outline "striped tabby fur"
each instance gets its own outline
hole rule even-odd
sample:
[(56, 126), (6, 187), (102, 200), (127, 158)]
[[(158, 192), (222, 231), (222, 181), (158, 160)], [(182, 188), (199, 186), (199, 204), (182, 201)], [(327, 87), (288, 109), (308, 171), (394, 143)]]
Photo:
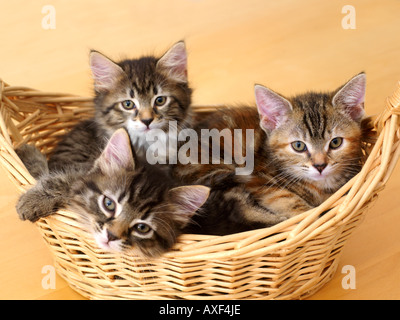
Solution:
[[(246, 176), (235, 176), (233, 172), (234, 165), (180, 165), (174, 173), (187, 183), (201, 183), (211, 187), (210, 199), (205, 205), (206, 215), (198, 215), (194, 217), (195, 222), (186, 229), (191, 232), (223, 234), (270, 226), (319, 205), (361, 170), (362, 156), (361, 144), (364, 127), (369, 122), (364, 120), (365, 76), (362, 72), (336, 91), (328, 93), (311, 92), (290, 98), (286, 98), (264, 87), (257, 85), (255, 89), (257, 108), (251, 107), (224, 108), (197, 124), (197, 128), (236, 129), (254, 129), (255, 143), (254, 141), (255, 162), (253, 174)], [(221, 146), (222, 151), (225, 141)]]
[[(115, 132), (101, 154), (91, 167), (71, 167), (62, 171), (42, 174), (36, 185), (20, 197), (17, 206), (17, 211), (21, 219), (34, 221), (52, 214), (61, 208), (72, 207), (80, 214), (85, 225), (92, 233), (99, 247), (108, 251), (134, 250), (145, 257), (156, 257), (168, 250), (174, 245), (178, 236), (191, 218), (206, 200), (210, 190), (203, 186), (178, 186), (157, 167), (138, 164), (131, 150), (129, 138), (125, 130), (121, 129)], [(34, 148), (26, 149), (23, 157), (27, 156), (29, 152), (37, 153)]]
[(80, 165), (80, 163), (92, 162), (98, 157), (106, 142), (113, 132), (120, 128), (125, 128), (129, 133), (134, 148), (139, 157), (143, 160), (147, 147), (146, 136), (150, 135), (154, 129), (160, 129), (167, 133), (170, 121), (175, 121), (177, 125), (177, 132), (191, 126), (192, 116), (190, 105), (192, 91), (188, 85), (187, 74), (187, 57), (184, 42), (179, 42), (172, 46), (160, 59), (151, 56), (130, 60), (124, 60), (118, 63), (114, 62), (97, 51), (91, 51), (90, 62), (94, 80), (95, 96), (95, 118), (81, 122), (61, 140), (55, 149), (49, 161), (49, 171), (62, 170), (68, 166)]

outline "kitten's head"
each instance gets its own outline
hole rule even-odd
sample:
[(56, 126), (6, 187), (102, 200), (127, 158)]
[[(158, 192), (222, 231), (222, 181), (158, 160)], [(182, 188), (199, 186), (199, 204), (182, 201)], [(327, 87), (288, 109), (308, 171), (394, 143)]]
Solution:
[(72, 187), (73, 196), (73, 205), (81, 212), (89, 226), (99, 247), (109, 251), (120, 251), (132, 248), (145, 257), (156, 257), (168, 250), (174, 245), (178, 236), (194, 214), (208, 198), (209, 188), (202, 186), (187, 186), (173, 187), (163, 172), (154, 167), (138, 165), (131, 150), (128, 135), (124, 129), (120, 129), (113, 134), (102, 154), (96, 161), (92, 170)]
[(169, 121), (177, 121), (178, 125), (184, 127), (191, 123), (191, 112), (190, 108), (191, 98), (191, 90), (188, 85), (187, 74), (187, 55), (184, 42), (179, 42), (172, 46), (160, 59), (151, 56), (130, 60), (124, 60), (117, 63), (96, 51), (92, 51), (90, 55), (90, 64), (94, 80), (96, 115), (97, 120), (110, 134), (119, 128), (125, 127), (132, 136), (137, 137), (148, 132), (153, 129), (161, 129), (167, 132)]
[(361, 73), (354, 77), (343, 86), (331, 93), (308, 93), (296, 96), (291, 99), (287, 99), (267, 88), (257, 85), (255, 90), (257, 105), (260, 116), (260, 126), (267, 133), (270, 151), (273, 155), (273, 160), (284, 174), (300, 181), (310, 181), (326, 190), (335, 190), (360, 170), (361, 162), (361, 122), (364, 115), (364, 100), (366, 79), (365, 74)]

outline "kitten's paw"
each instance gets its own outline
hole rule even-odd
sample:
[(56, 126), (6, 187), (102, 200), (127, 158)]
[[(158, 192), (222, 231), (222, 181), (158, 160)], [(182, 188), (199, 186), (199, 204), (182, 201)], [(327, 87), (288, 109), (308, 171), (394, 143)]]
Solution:
[(28, 220), (32, 222), (35, 222), (41, 218), (48, 216), (52, 214), (57, 211), (58, 207), (56, 199), (46, 199), (41, 195), (34, 191), (29, 190), (19, 198), (16, 208), (18, 215), (21, 220)]

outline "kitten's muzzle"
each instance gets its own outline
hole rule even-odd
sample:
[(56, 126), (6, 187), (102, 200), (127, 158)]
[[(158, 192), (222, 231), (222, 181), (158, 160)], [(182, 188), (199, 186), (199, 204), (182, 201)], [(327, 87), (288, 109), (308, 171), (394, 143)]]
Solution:
[(110, 231), (107, 229), (107, 234), (108, 242), (114, 241), (120, 239)]
[(313, 166), (317, 169), (320, 174), (321, 174), (323, 170), (327, 167), (327, 163), (323, 163), (321, 164), (313, 164)]
[(154, 119), (153, 118), (149, 118), (147, 119), (140, 119), (142, 123), (144, 123), (149, 129), (149, 127), (151, 123)]

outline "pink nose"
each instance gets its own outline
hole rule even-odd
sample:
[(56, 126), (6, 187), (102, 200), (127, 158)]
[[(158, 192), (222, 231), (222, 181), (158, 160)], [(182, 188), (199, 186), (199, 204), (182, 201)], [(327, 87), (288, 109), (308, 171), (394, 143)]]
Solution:
[(321, 163), (323, 164), (313, 164), (313, 165), (320, 173), (321, 174), (324, 169), (325, 169), (327, 165), (326, 163)]

